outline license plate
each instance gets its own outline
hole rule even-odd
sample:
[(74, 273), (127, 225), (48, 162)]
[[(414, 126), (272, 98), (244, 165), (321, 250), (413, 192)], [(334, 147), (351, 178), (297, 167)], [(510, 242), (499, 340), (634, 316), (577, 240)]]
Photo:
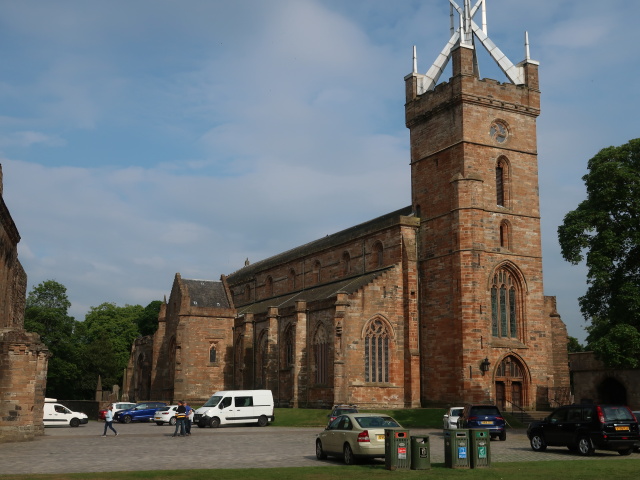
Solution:
[(384, 441), (385, 437), (385, 435), (383, 434), (379, 434), (378, 433), (377, 438), (380, 441)]
[(615, 426), (615, 430), (618, 431), (629, 431), (629, 426)]
[(481, 421), (480, 423), (484, 425), (491, 425), (494, 423), (491, 421)]

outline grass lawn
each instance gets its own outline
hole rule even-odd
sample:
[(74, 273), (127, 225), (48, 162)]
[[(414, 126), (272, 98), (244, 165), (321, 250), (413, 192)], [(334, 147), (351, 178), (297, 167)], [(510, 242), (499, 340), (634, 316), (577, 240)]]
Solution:
[(348, 476), (349, 480), (392, 479), (400, 480), (424, 478), (441, 479), (465, 479), (482, 480), (515, 479), (520, 480), (545, 478), (550, 479), (595, 479), (636, 479), (640, 470), (640, 459), (629, 458), (613, 461), (609, 459), (598, 460), (552, 461), (500, 463), (484, 469), (455, 469), (445, 468), (443, 464), (434, 464), (431, 469), (418, 471), (404, 470), (389, 471), (379, 464), (350, 466), (295, 468), (249, 469), (215, 470), (197, 470), (124, 472), (36, 475), (0, 475), (1, 480), (24, 480), (28, 479), (57, 480), (85, 479), (90, 480), (132, 480), (136, 479), (209, 480), (213, 478), (220, 480), (340, 480)]
[[(446, 409), (440, 408), (422, 408), (418, 409), (376, 410), (360, 410), (374, 412), (385, 413), (393, 417), (405, 428), (442, 428), (443, 424), (443, 419)], [(289, 427), (303, 427), (326, 426), (330, 410), (318, 409), (305, 409), (275, 408), (275, 414), (276, 420), (272, 425), (276, 427), (280, 426)], [(504, 414), (509, 426), (513, 428), (524, 428), (524, 425), (518, 420), (508, 414)]]

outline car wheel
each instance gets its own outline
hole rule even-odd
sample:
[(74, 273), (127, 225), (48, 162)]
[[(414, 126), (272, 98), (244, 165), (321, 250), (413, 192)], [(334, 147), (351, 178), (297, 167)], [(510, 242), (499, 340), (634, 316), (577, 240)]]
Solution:
[(499, 440), (502, 441), (506, 441), (506, 431), (504, 431), (499, 434)]
[(261, 415), (258, 419), (258, 421), (257, 423), (259, 427), (263, 427), (267, 426), (268, 422), (268, 420), (266, 416), (265, 415)]
[(72, 418), (70, 421), (70, 426), (76, 428), (74, 427), (78, 427), (80, 424), (80, 420), (76, 418)]
[(210, 421), (210, 427), (213, 428), (218, 428), (220, 425), (220, 419), (217, 417), (213, 417)]
[(323, 460), (327, 458), (327, 456), (322, 447), (321, 441), (318, 439), (316, 442), (316, 458), (319, 460)]
[(124, 416), (123, 420), (125, 424), (127, 424), (131, 423), (132, 419), (133, 418), (129, 415), (125, 415), (127, 416)]
[(538, 452), (542, 452), (546, 450), (547, 446), (545, 441), (543, 437), (539, 434), (535, 433), (531, 438), (530, 441), (531, 447), (534, 451)]
[(585, 436), (583, 436), (578, 439), (577, 445), (578, 451), (581, 455), (586, 456), (591, 456), (594, 452), (594, 448), (589, 438)]
[(172, 417), (169, 422), (170, 425), (173, 426), (176, 424), (176, 418), (174, 417)]
[(631, 446), (630, 448), (619, 450), (618, 453), (623, 456), (625, 456), (630, 455), (633, 449)]
[(344, 464), (349, 465), (354, 465), (356, 462), (355, 456), (354, 456), (351, 448), (349, 444), (345, 444), (343, 451)]

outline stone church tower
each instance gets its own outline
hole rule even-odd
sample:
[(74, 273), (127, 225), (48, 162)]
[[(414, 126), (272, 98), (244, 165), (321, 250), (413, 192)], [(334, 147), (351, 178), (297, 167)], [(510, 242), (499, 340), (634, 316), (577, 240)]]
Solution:
[[(466, 400), (494, 402), (505, 408), (547, 404), (549, 395), (557, 385), (567, 385), (566, 352), (554, 352), (554, 333), (566, 336), (566, 331), (555, 310), (555, 298), (544, 298), (543, 288), (536, 124), (540, 109), (538, 63), (529, 58), (528, 40), (525, 35), (525, 60), (514, 66), (487, 36), (483, 0), (472, 10), (466, 0), (462, 9), (451, 1), (451, 39), (426, 75), (417, 74), (414, 52), (414, 72), (406, 77), (406, 125), (410, 129), (412, 189), (412, 206), (421, 220), (419, 238), (420, 343), (423, 398), (444, 401)], [(475, 49), (484, 46), (508, 78), (509, 84), (480, 78)], [(453, 66), (450, 82), (435, 85), (449, 58)], [(475, 23), (473, 13), (482, 14), (482, 27)], [(560, 363), (558, 372), (551, 365), (555, 355)], [(458, 14), (460, 28), (454, 30), (454, 14)]]
[[(530, 59), (526, 39), (525, 60), (516, 66), (487, 38), (483, 0), (471, 8), (469, 0), (460, 7), (451, 0), (451, 39), (427, 74), (419, 74), (414, 60), (414, 72), (406, 76), (406, 124), (410, 131), (411, 204), (347, 229), (244, 266), (215, 282), (177, 278), (161, 313), (158, 331), (153, 339), (140, 339), (133, 348), (124, 391), (135, 400), (184, 398), (196, 404), (217, 390), (271, 388), (278, 406), (327, 408), (336, 403), (356, 403), (362, 408), (409, 408), (488, 401), (508, 410), (532, 410), (568, 402), (567, 331), (555, 308), (555, 298), (543, 294), (536, 123), (540, 110), (538, 63)], [(506, 83), (480, 78), (475, 47), (484, 46), (508, 78)], [(437, 83), (449, 60), (452, 64), (452, 76), (447, 82)], [(473, 19), (481, 12), (481, 28)]]

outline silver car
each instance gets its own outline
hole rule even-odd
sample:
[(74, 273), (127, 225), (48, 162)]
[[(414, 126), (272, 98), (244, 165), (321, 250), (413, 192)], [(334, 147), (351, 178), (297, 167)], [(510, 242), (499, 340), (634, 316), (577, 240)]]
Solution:
[(463, 405), (462, 406), (454, 407), (449, 408), (443, 417), (443, 429), (457, 429), (457, 422), (459, 417), (462, 413), (464, 409)]
[(358, 459), (373, 458), (385, 458), (385, 429), (402, 429), (401, 425), (391, 417), (383, 414), (369, 413), (347, 413), (339, 416), (334, 420), (316, 438), (316, 456), (318, 460), (323, 460), (328, 456), (341, 457), (347, 465), (355, 464)]

